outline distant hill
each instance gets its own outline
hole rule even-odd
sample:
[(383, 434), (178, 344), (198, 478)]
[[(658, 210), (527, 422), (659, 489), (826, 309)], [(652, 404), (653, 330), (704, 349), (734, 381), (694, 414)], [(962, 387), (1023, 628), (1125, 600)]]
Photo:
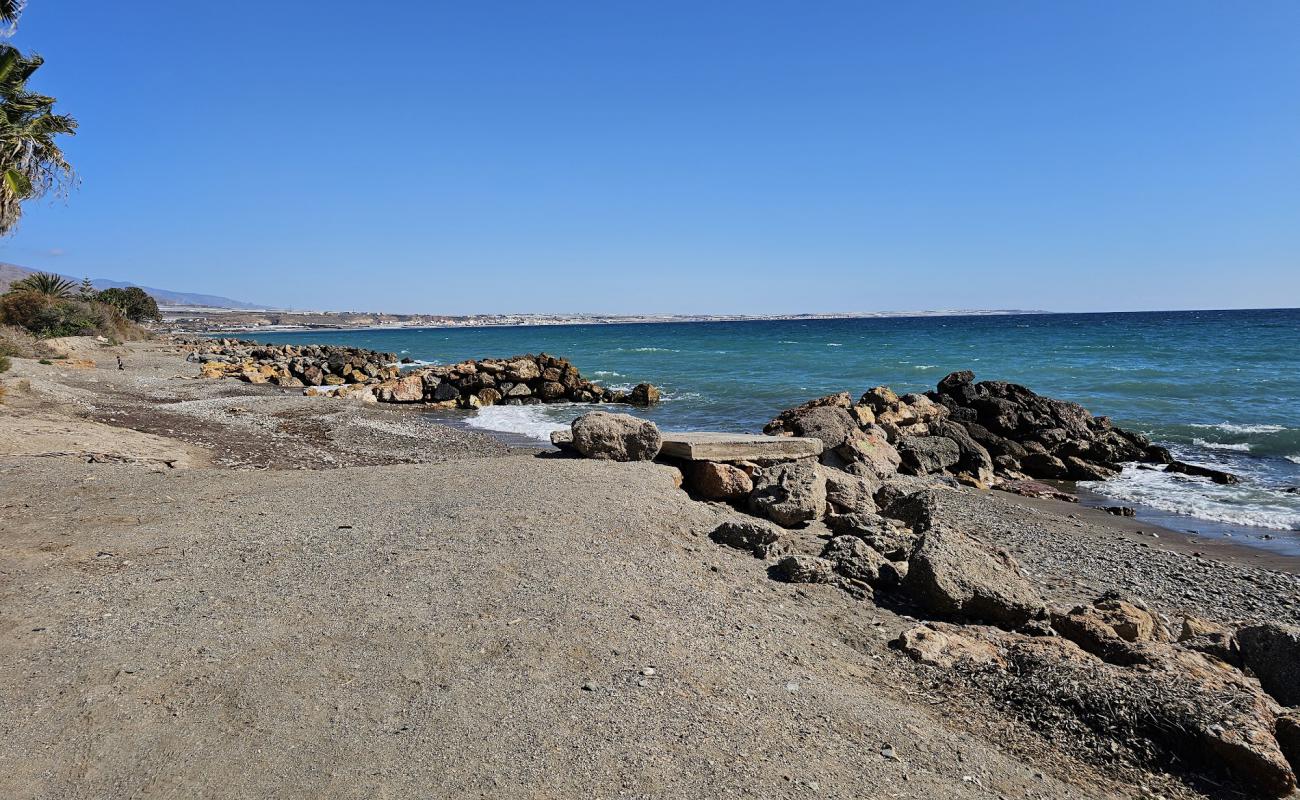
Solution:
[[(98, 290), (136, 286), (146, 291), (157, 300), (160, 305), (169, 306), (198, 306), (216, 308), (241, 309), (262, 309), (266, 306), (219, 296), (175, 291), (144, 286), (128, 282), (98, 278), (92, 280), (92, 285)], [(0, 292), (6, 291), (10, 284), (38, 271), (12, 264), (0, 262)], [(64, 275), (69, 279), (79, 283), (81, 279)]]

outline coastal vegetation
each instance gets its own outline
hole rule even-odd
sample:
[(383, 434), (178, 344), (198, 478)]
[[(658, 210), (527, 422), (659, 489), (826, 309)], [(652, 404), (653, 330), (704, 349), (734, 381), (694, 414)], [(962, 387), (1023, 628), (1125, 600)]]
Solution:
[[(21, 217), (24, 203), (49, 195), (62, 196), (75, 182), (75, 174), (56, 139), (62, 135), (75, 135), (78, 123), (71, 116), (54, 112), (56, 98), (29, 90), (28, 82), (45, 61), (36, 53), (25, 54), (10, 44), (0, 44), (0, 236), (11, 234)], [(25, 5), (22, 0), (3, 0), (0, 4), (0, 22), (5, 36), (11, 34)]]
[(149, 333), (137, 323), (158, 318), (157, 304), (148, 294), (137, 288), (125, 289), (111, 289), (96, 293), (74, 293), (75, 284), (60, 276), (47, 273), (37, 273), (12, 285), (0, 299), (0, 325), (10, 326), (38, 339), (78, 335), (95, 335), (118, 341), (146, 338)]
[(150, 321), (157, 321), (161, 319), (159, 308), (155, 299), (141, 288), (137, 287), (114, 288), (106, 289), (93, 295), (93, 299), (116, 308), (122, 315), (132, 322), (139, 323)]

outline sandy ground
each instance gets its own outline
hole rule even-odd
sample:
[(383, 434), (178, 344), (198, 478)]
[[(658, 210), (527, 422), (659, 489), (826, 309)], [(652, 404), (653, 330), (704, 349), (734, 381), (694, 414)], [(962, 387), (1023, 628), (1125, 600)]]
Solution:
[[(712, 544), (706, 535), (730, 509), (693, 501), (674, 486), (670, 468), (541, 457), (404, 411), (281, 394), (277, 389), (191, 379), (198, 370), (157, 344), (120, 352), (82, 343), (96, 370), (17, 361), (0, 414), (0, 774), (0, 798), (806, 797), (885, 798), (1201, 796), (1214, 788), (1088, 760), (966, 697), (942, 695), (931, 669), (913, 663), (885, 645), (914, 620), (827, 586), (791, 586), (769, 580), (762, 561)], [(1295, 620), (1300, 583), (1278, 563), (1258, 564), (1252, 552), (1176, 540), (1091, 510), (962, 490), (944, 494), (944, 519), (1017, 554), (1040, 587), (1056, 600), (1084, 599), (1110, 587), (1139, 593), (1172, 618), (1186, 605), (1223, 620), (1266, 614)], [(815, 551), (820, 530), (809, 529), (797, 544)]]

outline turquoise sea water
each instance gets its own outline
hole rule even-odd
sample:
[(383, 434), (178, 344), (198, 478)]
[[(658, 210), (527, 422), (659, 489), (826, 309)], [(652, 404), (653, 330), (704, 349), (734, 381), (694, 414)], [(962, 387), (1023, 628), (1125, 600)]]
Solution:
[[(781, 409), (836, 390), (857, 393), (883, 383), (901, 392), (929, 390), (947, 372), (969, 368), (980, 378), (1019, 382), (1042, 394), (1074, 400), (1126, 427), (1144, 431), (1186, 460), (1220, 466), (1242, 475), (1243, 485), (1230, 488), (1134, 468), (1094, 490), (1106, 496), (1188, 519), (1209, 521), (1281, 531), (1300, 531), (1300, 496), (1283, 490), (1300, 486), (1300, 309), (1278, 310), (1038, 315), (395, 330), (263, 334), (258, 341), (339, 343), (376, 349), (435, 363), (542, 351), (570, 358), (587, 377), (613, 387), (649, 381), (663, 388), (666, 402), (642, 413), (667, 430), (711, 429), (756, 431)], [(497, 407), (466, 413), (468, 425), (544, 437), (549, 430), (568, 423), (584, 406)]]

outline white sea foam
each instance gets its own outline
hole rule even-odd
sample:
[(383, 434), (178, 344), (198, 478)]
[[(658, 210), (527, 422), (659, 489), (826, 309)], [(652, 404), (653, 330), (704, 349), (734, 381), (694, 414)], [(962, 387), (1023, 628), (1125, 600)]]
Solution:
[(917, 370), (929, 370), (938, 368), (938, 365), (915, 365), (913, 368)]
[(829, 347), (841, 347), (844, 345), (841, 343), (835, 343), (831, 342), (833, 343), (827, 343), (828, 348)]
[(1236, 485), (1221, 485), (1205, 480), (1129, 465), (1115, 479), (1080, 484), (1099, 494), (1118, 500), (1135, 503), (1171, 513), (1218, 522), (1283, 530), (1300, 530), (1300, 498), (1261, 487), (1251, 481)]
[(1295, 463), (1300, 464), (1300, 455), (1289, 455), (1285, 457), (1288, 461)]
[(615, 371), (601, 370), (590, 373), (595, 377), (623, 377), (622, 374)]
[(657, 347), (639, 347), (635, 348), (618, 348), (619, 350), (625, 352), (666, 352), (677, 353), (682, 351), (675, 349)]
[(1276, 433), (1288, 430), (1285, 426), (1270, 424), (1235, 424), (1227, 422), (1214, 424), (1194, 423), (1190, 427), (1205, 429), (1214, 429), (1230, 433), (1246, 434), (1269, 433)]
[(1210, 449), (1244, 452), (1249, 452), (1252, 446), (1248, 443), (1223, 443), (1211, 442), (1197, 438), (1193, 438), (1193, 444)]
[(549, 442), (550, 432), (568, 427), (568, 421), (561, 416), (566, 413), (570, 419), (577, 416), (576, 408), (567, 404), (513, 406), (497, 405), (482, 408), (466, 422), (467, 426), (479, 429), (519, 434), (543, 442)]

